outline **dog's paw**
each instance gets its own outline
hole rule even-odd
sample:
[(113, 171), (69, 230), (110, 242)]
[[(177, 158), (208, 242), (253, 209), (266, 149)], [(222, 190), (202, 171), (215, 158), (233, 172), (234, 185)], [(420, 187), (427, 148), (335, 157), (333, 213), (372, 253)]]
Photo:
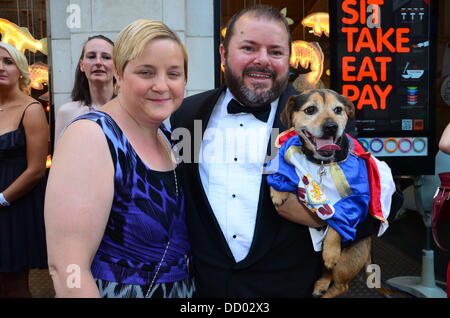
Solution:
[(277, 191), (272, 188), (270, 188), (270, 192), (272, 201), (275, 207), (278, 207), (282, 205), (288, 199), (289, 193), (287, 192), (281, 192)]
[(332, 227), (328, 227), (328, 230), (324, 240), (323, 247), (322, 257), (323, 257), (325, 267), (329, 269), (334, 268), (338, 261), (341, 255), (341, 237), (339, 233), (334, 229)]
[(313, 290), (312, 297), (315, 298), (321, 298), (325, 292), (326, 291), (320, 292), (318, 292), (318, 293), (314, 291)]
[(324, 264), (327, 269), (333, 269), (336, 265), (338, 262), (341, 255), (341, 253), (340, 249), (325, 249), (324, 248), (322, 257), (323, 255)]
[(323, 296), (330, 286), (330, 280), (319, 279), (314, 285), (314, 289), (312, 295), (315, 298), (319, 298)]

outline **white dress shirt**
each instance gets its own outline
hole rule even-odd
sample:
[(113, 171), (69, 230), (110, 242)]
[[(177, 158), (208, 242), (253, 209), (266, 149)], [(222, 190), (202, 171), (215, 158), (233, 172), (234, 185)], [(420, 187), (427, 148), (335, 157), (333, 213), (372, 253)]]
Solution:
[(200, 152), (199, 165), (201, 181), (213, 211), (236, 262), (243, 260), (248, 254), (253, 239), (262, 177), (262, 171), (278, 103), (278, 99), (271, 103), (271, 112), (267, 124), (255, 118), (253, 114), (244, 113), (234, 114), (228, 114), (227, 105), (233, 97), (229, 89), (220, 97), (211, 115), (207, 128), (204, 133)]

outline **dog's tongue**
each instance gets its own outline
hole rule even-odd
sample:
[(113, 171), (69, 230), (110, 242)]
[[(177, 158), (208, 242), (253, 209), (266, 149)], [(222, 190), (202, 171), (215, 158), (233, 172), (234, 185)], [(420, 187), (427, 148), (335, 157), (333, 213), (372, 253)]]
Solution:
[(333, 137), (330, 137), (326, 138), (315, 138), (316, 146), (317, 151), (336, 151), (340, 150), (340, 146), (336, 145), (333, 141)]

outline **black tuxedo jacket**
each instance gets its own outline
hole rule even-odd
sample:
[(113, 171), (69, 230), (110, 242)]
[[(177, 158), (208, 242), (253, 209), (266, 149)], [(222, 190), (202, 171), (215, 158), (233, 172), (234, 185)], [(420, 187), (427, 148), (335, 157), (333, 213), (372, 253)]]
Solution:
[[(308, 227), (290, 222), (279, 216), (273, 206), (265, 176), (263, 176), (260, 193), (253, 242), (246, 258), (239, 262), (235, 261), (206, 196), (200, 179), (198, 162), (193, 160), (199, 156), (194, 146), (199, 142), (191, 142), (191, 163), (184, 163), (180, 165), (186, 200), (187, 220), (193, 255), (193, 269), (197, 290), (196, 297), (310, 297), (314, 283), (321, 273), (321, 254), (314, 251), (312, 245)], [(171, 116), (172, 130), (182, 127), (187, 128), (193, 138), (194, 134), (195, 120), (201, 120), (202, 133), (206, 128), (213, 108), (225, 88), (223, 87), (186, 98), (179, 110)], [(290, 96), (299, 93), (290, 85), (280, 98), (273, 126), (281, 131), (286, 129), (280, 121), (279, 116)]]

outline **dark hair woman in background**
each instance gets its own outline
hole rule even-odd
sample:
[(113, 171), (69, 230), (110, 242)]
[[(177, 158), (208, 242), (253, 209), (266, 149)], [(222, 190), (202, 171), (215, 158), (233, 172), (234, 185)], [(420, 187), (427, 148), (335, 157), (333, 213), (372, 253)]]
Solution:
[(74, 86), (71, 93), (72, 101), (61, 106), (57, 112), (55, 122), (55, 145), (58, 140), (62, 132), (69, 123), (75, 118), (99, 107), (111, 100), (114, 94), (114, 65), (112, 59), (114, 42), (108, 38), (102, 35), (97, 35), (89, 38), (84, 45), (82, 51), (76, 71)]

